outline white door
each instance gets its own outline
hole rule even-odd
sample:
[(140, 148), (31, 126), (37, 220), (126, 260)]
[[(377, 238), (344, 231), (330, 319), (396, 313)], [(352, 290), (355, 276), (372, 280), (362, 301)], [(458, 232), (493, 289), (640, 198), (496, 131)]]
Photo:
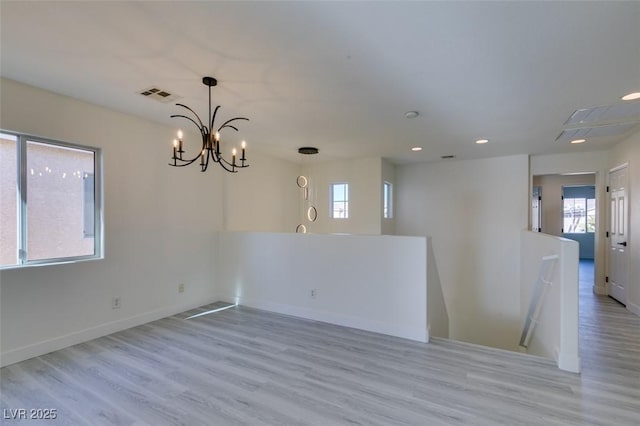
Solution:
[(629, 260), (628, 251), (628, 191), (627, 166), (619, 167), (609, 172), (610, 220), (609, 255), (608, 264), (608, 294), (626, 306), (627, 300), (628, 264)]

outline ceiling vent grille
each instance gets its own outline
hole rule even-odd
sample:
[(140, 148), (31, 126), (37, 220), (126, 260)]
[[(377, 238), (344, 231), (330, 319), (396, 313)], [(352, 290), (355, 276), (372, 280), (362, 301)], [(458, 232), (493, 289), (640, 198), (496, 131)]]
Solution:
[(180, 96), (171, 93), (165, 90), (153, 86), (140, 91), (139, 94), (140, 94), (148, 98), (156, 100), (163, 103), (167, 103), (172, 102), (180, 98)]

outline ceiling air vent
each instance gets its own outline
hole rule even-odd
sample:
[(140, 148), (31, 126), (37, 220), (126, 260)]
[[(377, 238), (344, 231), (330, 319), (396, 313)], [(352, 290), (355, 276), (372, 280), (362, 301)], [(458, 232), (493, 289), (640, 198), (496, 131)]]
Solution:
[(180, 98), (180, 96), (171, 93), (165, 90), (159, 88), (152, 86), (139, 92), (142, 95), (151, 99), (153, 99), (163, 103), (167, 103), (172, 102)]

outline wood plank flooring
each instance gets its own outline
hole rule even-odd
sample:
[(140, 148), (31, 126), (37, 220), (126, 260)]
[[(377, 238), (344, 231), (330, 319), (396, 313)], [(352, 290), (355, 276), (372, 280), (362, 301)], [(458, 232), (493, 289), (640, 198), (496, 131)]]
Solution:
[[(0, 369), (0, 422), (6, 424), (125, 425), (469, 425), (640, 425), (640, 319), (630, 314), (614, 301), (588, 294), (591, 302), (583, 302), (582, 341), (583, 376), (559, 371), (551, 360), (442, 339), (427, 344), (240, 307), (186, 320), (188, 316), (219, 306), (210, 305)], [(56, 409), (57, 419), (48, 422), (6, 419), (16, 409)]]

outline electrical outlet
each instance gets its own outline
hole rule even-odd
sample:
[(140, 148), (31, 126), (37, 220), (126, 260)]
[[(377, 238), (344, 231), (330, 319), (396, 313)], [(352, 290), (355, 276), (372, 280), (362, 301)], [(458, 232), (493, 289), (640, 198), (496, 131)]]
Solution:
[(184, 293), (185, 289), (185, 285), (184, 283), (180, 283), (178, 287), (178, 292), (180, 293)]
[(315, 289), (311, 289), (310, 294), (311, 298), (314, 298), (314, 300), (317, 296), (317, 290)]
[(112, 300), (112, 309), (120, 309), (121, 307), (121, 297), (113, 297)]

